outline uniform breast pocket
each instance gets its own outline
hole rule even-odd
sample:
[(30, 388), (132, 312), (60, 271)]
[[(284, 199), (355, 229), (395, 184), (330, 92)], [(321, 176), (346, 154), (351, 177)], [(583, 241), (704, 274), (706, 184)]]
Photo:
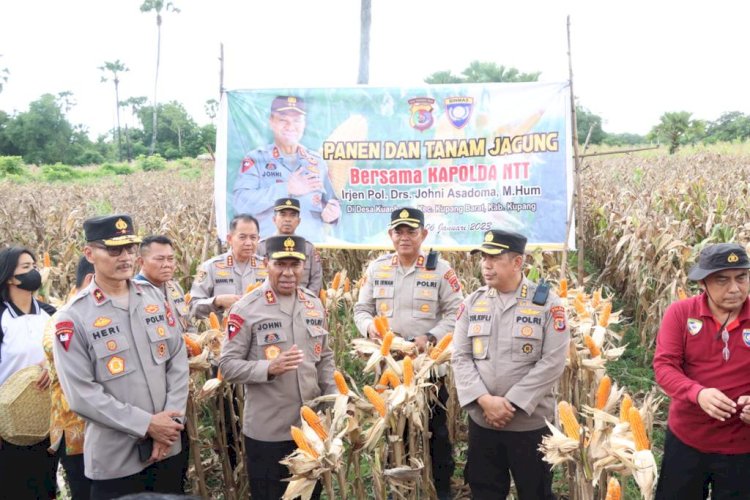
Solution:
[(259, 324), (255, 332), (256, 338), (256, 343), (259, 349), (258, 359), (274, 360), (282, 351), (282, 346), (287, 340), (286, 334), (278, 327), (280, 329), (273, 329), (263, 328), (264, 324)]
[(96, 359), (96, 365), (95, 369), (97, 381), (104, 382), (119, 378), (132, 372), (136, 369), (132, 364), (133, 360), (128, 340), (124, 335), (110, 337), (96, 342), (92, 345)]
[(394, 295), (394, 287), (386, 286), (376, 286), (373, 290), (373, 294), (376, 304), (376, 313), (388, 317), (393, 317)]
[(467, 334), (472, 344), (472, 354), (474, 359), (481, 360), (489, 359), (488, 352), (490, 336), (490, 328), (491, 324), (488, 322), (470, 322)]
[(438, 303), (438, 296), (437, 289), (415, 287), (413, 299), (414, 305), (412, 312), (412, 317), (416, 318), (431, 319), (436, 318)]
[(511, 359), (515, 362), (534, 362), (540, 360), (542, 353), (542, 345), (543, 337), (541, 325), (522, 323), (517, 322), (514, 328), (512, 338), (512, 352)]
[(310, 341), (310, 352), (312, 353), (314, 361), (319, 361), (323, 350), (325, 347), (328, 337), (328, 331), (321, 326), (308, 326), (307, 328)]
[(236, 289), (235, 284), (233, 278), (217, 278), (214, 283), (214, 296), (218, 295), (227, 294), (236, 294)]

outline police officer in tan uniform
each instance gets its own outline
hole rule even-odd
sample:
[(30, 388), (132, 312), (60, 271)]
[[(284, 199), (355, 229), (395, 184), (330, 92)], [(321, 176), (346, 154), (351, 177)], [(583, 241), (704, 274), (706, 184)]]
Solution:
[(227, 240), (230, 250), (203, 263), (200, 267), (191, 288), (190, 312), (193, 318), (206, 318), (210, 312), (215, 312), (219, 318), (244, 294), (248, 286), (264, 280), (267, 274), (262, 258), (256, 255), (259, 238), (258, 221), (248, 214), (238, 214), (232, 219)]
[(186, 349), (174, 313), (158, 289), (131, 281), (139, 237), (135, 236), (131, 218), (125, 214), (92, 218), (83, 222), (86, 240), (84, 255), (94, 266), (95, 278), (49, 321), (55, 335), (53, 351), (60, 382), (71, 409), (86, 420), (84, 447), (85, 474), (92, 480), (91, 497), (95, 499), (112, 498), (144, 491), (182, 493), (181, 471), (186, 465), (181, 449), (180, 439), (188, 394), (188, 370)]
[(192, 328), (189, 316), (189, 307), (185, 300), (184, 291), (177, 281), (173, 279), (176, 266), (174, 247), (171, 239), (163, 235), (154, 235), (145, 237), (140, 244), (139, 255), (136, 262), (140, 266), (140, 270), (134, 279), (138, 281), (145, 281), (160, 289), (171, 308), (183, 331), (187, 332)]
[(482, 287), (465, 299), (459, 310), (453, 343), (452, 366), (459, 402), (469, 413), (469, 443), (465, 478), (470, 485), (473, 498), (480, 500), (506, 498), (510, 487), (510, 473), (513, 477), (520, 499), (553, 499), (551, 466), (544, 462), (538, 448), (544, 435), (548, 433), (544, 418), (553, 421), (555, 400), (552, 391), (563, 371), (569, 342), (565, 311), (561, 300), (544, 284), (536, 285), (524, 276), (523, 269), (526, 238), (520, 234), (501, 230), (491, 230), (485, 233), (483, 244), (471, 253), (482, 252), (481, 270), (486, 286)]
[[(459, 281), (454, 271), (445, 260), (437, 259), (434, 265), (422, 251), (420, 246), (429, 233), (424, 227), (424, 215), (422, 211), (409, 207), (392, 211), (389, 232), (396, 253), (383, 255), (369, 265), (354, 310), (354, 318), (358, 329), (362, 335), (374, 338), (379, 335), (374, 325), (374, 316), (379, 315), (388, 317), (391, 328), (394, 332), (416, 343), (423, 350), (428, 342), (435, 342), (454, 329), (456, 312), (463, 298)], [(450, 498), (450, 481), (454, 467), (451, 445), (447, 430), (445, 409), (440, 405), (435, 405), (430, 422), (433, 477), (439, 498)], [(444, 405), (448, 398), (448, 392), (440, 383), (438, 397)]]
[(288, 483), (282, 481), (290, 473), (278, 462), (297, 448), (291, 438), (290, 426), (300, 424), (300, 409), (303, 403), (321, 395), (335, 393), (333, 354), (329, 346), (324, 309), (319, 299), (307, 289), (299, 287), (305, 259), (305, 240), (297, 236), (276, 236), (266, 239), (268, 278), (261, 287), (244, 296), (229, 311), (227, 334), (222, 350), (220, 368), (226, 381), (245, 384), (246, 394), (243, 426), (252, 499), (277, 500), (282, 496)]
[[(294, 198), (279, 198), (274, 205), (274, 209), (273, 222), (277, 229), (277, 235), (294, 235), (296, 229), (299, 225), (301, 220), (300, 207), (300, 203), (298, 199)], [(307, 288), (316, 294), (319, 293), (322, 287), (322, 268), (319, 255), (311, 241), (305, 240), (305, 257), (303, 273), (300, 286)], [(264, 257), (266, 253), (265, 243), (266, 239), (262, 239), (259, 243), (258, 247), (257, 254)]]

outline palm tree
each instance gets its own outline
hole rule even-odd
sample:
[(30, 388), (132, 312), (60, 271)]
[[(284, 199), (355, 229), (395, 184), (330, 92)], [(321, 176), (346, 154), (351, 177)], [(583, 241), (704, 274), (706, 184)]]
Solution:
[(156, 13), (157, 37), (156, 67), (154, 85), (153, 111), (152, 114), (152, 140), (150, 148), (150, 154), (154, 153), (156, 147), (157, 135), (157, 116), (158, 112), (157, 99), (157, 92), (158, 78), (160, 63), (160, 45), (162, 17), (162, 11), (178, 13), (181, 11), (171, 2), (162, 0), (145, 0), (140, 7), (141, 12), (147, 13), (152, 11)]
[(106, 72), (111, 72), (115, 89), (116, 105), (116, 124), (117, 136), (118, 156), (118, 160), (122, 162), (122, 144), (121, 137), (120, 116), (119, 112), (120, 108), (119, 93), (119, 73), (130, 71), (119, 59), (113, 62), (105, 62), (104, 65), (98, 68), (104, 73), (101, 78), (101, 82), (106, 82), (109, 80)]
[(360, 54), (358, 78), (358, 84), (367, 84), (369, 81), (369, 46), (370, 38), (371, 16), (371, 0), (361, 0), (361, 11), (360, 50)]

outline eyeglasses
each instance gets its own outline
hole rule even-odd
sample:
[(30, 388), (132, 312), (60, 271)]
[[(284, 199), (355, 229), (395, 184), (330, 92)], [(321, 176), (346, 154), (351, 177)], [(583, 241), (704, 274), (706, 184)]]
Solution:
[(730, 356), (730, 351), (728, 346), (729, 334), (725, 327), (721, 333), (721, 338), (724, 343), (724, 347), (722, 350), (722, 356), (725, 362), (729, 360)]
[(134, 255), (137, 250), (137, 244), (131, 244), (119, 246), (112, 247), (101, 244), (94, 244), (90, 243), (91, 246), (104, 250), (105, 250), (110, 257), (119, 257), (123, 251), (130, 255)]

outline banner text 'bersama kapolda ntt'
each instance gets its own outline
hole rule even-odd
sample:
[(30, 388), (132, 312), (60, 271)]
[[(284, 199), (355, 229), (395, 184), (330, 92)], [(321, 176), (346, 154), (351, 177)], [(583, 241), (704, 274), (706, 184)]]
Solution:
[(444, 249), (467, 249), (479, 243), (481, 232), (495, 227), (517, 231), (529, 237), (529, 248), (561, 249), (566, 243), (566, 223), (572, 196), (572, 162), (569, 83), (530, 83), (438, 85), (410, 88), (386, 88), (364, 87), (315, 89), (288, 88), (228, 91), (222, 100), (217, 141), (216, 184), (217, 223), (220, 236), (226, 235), (228, 222), (235, 213), (249, 213), (259, 219), (262, 238), (275, 233), (272, 218), (275, 200), (289, 195), (301, 200), (301, 223), (296, 232), (322, 247), (356, 248), (391, 247), (386, 231), (392, 210), (406, 205), (423, 209), (429, 234), (426, 245)]

